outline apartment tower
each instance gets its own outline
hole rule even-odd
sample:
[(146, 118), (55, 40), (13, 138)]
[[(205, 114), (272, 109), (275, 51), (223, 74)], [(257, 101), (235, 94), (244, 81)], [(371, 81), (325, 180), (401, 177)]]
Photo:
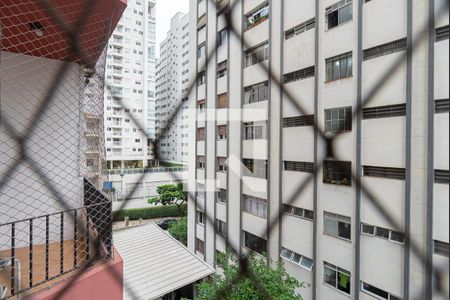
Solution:
[(155, 6), (155, 0), (130, 0), (108, 43), (105, 76), (106, 83), (104, 95), (105, 101), (105, 129), (106, 157), (109, 168), (119, 168), (144, 167), (152, 163), (153, 154), (147, 136), (152, 140), (155, 136)]
[[(189, 160), (189, 188), (196, 194), (189, 203), (189, 247), (214, 266), (217, 251), (223, 252), (229, 246), (241, 254), (252, 252), (275, 261), (282, 260), (288, 272), (300, 281), (312, 284), (300, 292), (305, 299), (439, 299), (440, 295), (434, 288), (439, 282), (423, 261), (432, 262), (433, 269), (444, 271), (439, 283), (448, 294), (449, 204), (449, 56), (449, 33), (448, 2), (444, 0), (377, 0), (271, 1), (264, 0), (220, 1), (190, 0), (190, 72), (198, 77), (190, 96), (192, 107), (198, 109), (189, 135), (194, 145)], [(229, 9), (233, 32), (227, 27), (224, 13)]]
[(189, 15), (178, 12), (171, 18), (171, 25), (166, 37), (160, 46), (160, 55), (156, 65), (156, 133), (159, 139), (159, 150), (160, 160), (187, 163), (188, 129), (187, 123), (188, 121), (187, 108), (189, 77)]

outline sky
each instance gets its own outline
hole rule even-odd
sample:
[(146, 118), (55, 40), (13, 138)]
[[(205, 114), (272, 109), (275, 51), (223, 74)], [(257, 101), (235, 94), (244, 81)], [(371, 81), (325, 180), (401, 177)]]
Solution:
[(159, 57), (159, 46), (161, 42), (165, 39), (167, 32), (170, 28), (170, 20), (177, 12), (188, 13), (189, 7), (189, 0), (156, 0), (156, 56)]

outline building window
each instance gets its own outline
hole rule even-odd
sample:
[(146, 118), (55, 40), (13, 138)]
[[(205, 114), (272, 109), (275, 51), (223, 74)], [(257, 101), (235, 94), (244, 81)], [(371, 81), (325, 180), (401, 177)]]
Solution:
[(225, 163), (226, 159), (226, 157), (218, 157), (217, 160), (218, 168), (218, 172), (225, 172), (227, 171), (227, 167)]
[(314, 163), (310, 162), (287, 161), (284, 161), (284, 170), (287, 171), (291, 171), (304, 172), (313, 173), (314, 171)]
[(206, 193), (204, 184), (197, 184), (197, 188), (196, 193), (197, 193), (197, 197), (203, 198), (204, 200)]
[(398, 40), (380, 45), (375, 47), (370, 48), (363, 51), (363, 61), (391, 54), (397, 52), (402, 51), (406, 49), (406, 38), (405, 38)]
[(269, 5), (265, 3), (262, 7), (258, 8), (245, 16), (246, 23), (246, 27), (245, 30), (248, 30), (256, 26), (269, 18)]
[(449, 170), (440, 170), (436, 169), (435, 172), (435, 183), (438, 183), (449, 184)]
[(444, 256), (448, 258), (449, 256), (449, 243), (441, 242), (443, 241), (434, 240), (434, 254), (440, 255)]
[(351, 186), (351, 162), (341, 161), (337, 161), (325, 160), (324, 163), (323, 178), (323, 182), (325, 183)]
[(394, 296), (388, 292), (385, 291), (366, 283), (361, 281), (361, 291), (374, 297), (378, 299), (393, 300), (399, 300), (401, 299), (395, 296)]
[(325, 109), (325, 132), (351, 131), (352, 127), (352, 107), (343, 107), (339, 108)]
[(436, 29), (436, 42), (437, 42), (449, 39), (449, 25), (445, 25), (445, 26), (440, 27)]
[(222, 61), (224, 62), (219, 63), (217, 67), (217, 78), (221, 78), (227, 75), (227, 61)]
[(352, 52), (348, 52), (343, 54), (333, 57), (326, 59), (326, 81), (332, 81), (340, 79), (347, 78), (352, 76)]
[(364, 235), (372, 236), (381, 238), (395, 242), (404, 244), (404, 234), (399, 232), (380, 227), (367, 224), (362, 223), (364, 224), (361, 224), (361, 233)]
[(204, 241), (203, 241), (198, 238), (196, 238), (196, 251), (201, 252), (199, 253), (204, 253)]
[(291, 127), (310, 126), (314, 126), (314, 115), (305, 115), (307, 116), (303, 116), (291, 117), (283, 118), (283, 127), (286, 128)]
[(223, 221), (217, 219), (216, 222), (216, 229), (218, 234), (224, 237), (228, 236), (227, 235), (227, 223)]
[(404, 180), (405, 178), (405, 169), (403, 168), (378, 167), (376, 167), (378, 166), (363, 166), (363, 176), (382, 177), (382, 178), (397, 179)]
[(218, 202), (226, 204), (227, 200), (227, 191), (224, 189), (219, 189), (219, 191), (217, 193), (217, 200)]
[(346, 216), (325, 212), (324, 213), (324, 234), (330, 235), (335, 237), (344, 239), (351, 240), (351, 218)]
[(200, 169), (205, 169), (205, 156), (197, 156), (197, 168)]
[(218, 109), (227, 108), (228, 106), (228, 94), (226, 93), (221, 93), (223, 94), (219, 94), (217, 98), (217, 107)]
[(206, 25), (207, 20), (206, 15), (206, 13), (202, 15), (203, 16), (198, 17), (197, 26), (197, 30), (199, 30), (203, 29)]
[(198, 100), (197, 103), (197, 112), (199, 113), (205, 111), (206, 107), (206, 103), (205, 99), (201, 100)]
[(246, 51), (245, 56), (245, 67), (248, 67), (262, 62), (269, 59), (269, 44), (267, 43), (265, 44), (251, 49)]
[(340, 291), (350, 295), (351, 287), (351, 273), (346, 270), (324, 261), (324, 283)]
[(247, 195), (243, 195), (244, 201), (244, 211), (253, 215), (254, 215), (265, 218), (267, 217), (267, 200), (260, 198), (252, 196)]
[(197, 211), (197, 223), (201, 225), (204, 225), (204, 216), (203, 212), (199, 211)]
[(315, 27), (315, 18), (310, 19), (286, 31), (284, 36), (286, 40), (302, 33)]
[(217, 139), (220, 140), (227, 140), (227, 125), (221, 125), (217, 126)]
[(298, 217), (311, 221), (314, 219), (314, 215), (313, 211), (301, 208), (299, 208), (285, 204), (283, 204), (283, 213)]
[(435, 113), (444, 113), (449, 112), (449, 99), (437, 99), (439, 100), (435, 100)]
[(404, 103), (402, 104), (390, 105), (373, 107), (363, 108), (362, 111), (362, 118), (365, 119), (370, 119), (383, 118), (394, 117), (405, 116), (406, 114), (406, 104)]
[(200, 44), (202, 45), (198, 46), (197, 51), (197, 58), (200, 58), (205, 55), (206, 51), (205, 53), (206, 49), (206, 45), (204, 44)]
[(311, 66), (300, 70), (288, 73), (284, 75), (284, 84), (305, 79), (310, 77), (314, 77), (315, 75), (315, 66)]
[(253, 159), (243, 159), (243, 164), (244, 164), (246, 168), (244, 171), (245, 176), (257, 177), (260, 178), (267, 179), (267, 160)]
[(217, 43), (218, 47), (222, 46), (227, 44), (228, 36), (228, 29), (226, 28), (218, 32), (218, 39)]
[(313, 260), (297, 253), (286, 248), (282, 248), (280, 256), (281, 257), (286, 260), (298, 265), (304, 268), (309, 271), (313, 270), (312, 269), (313, 264)]
[(205, 71), (201, 71), (203, 72), (198, 73), (197, 78), (197, 85), (199, 86), (206, 83), (206, 75)]
[(264, 239), (254, 235), (248, 232), (244, 231), (244, 246), (249, 249), (262, 255), (265, 255), (267, 251), (267, 241)]
[(205, 128), (197, 128), (197, 141), (204, 141), (205, 139), (206, 133)]
[(259, 121), (255, 122), (247, 122), (243, 124), (244, 126), (244, 140), (250, 140), (265, 139), (267, 138), (266, 127), (266, 121)]
[(268, 100), (268, 93), (269, 95), (268, 86), (268, 82), (263, 82), (265, 83), (260, 83), (252, 86), (246, 87), (244, 90), (244, 104), (249, 104), (262, 101)]
[(328, 30), (332, 28), (336, 27), (351, 20), (352, 20), (352, 0), (342, 0), (332, 5), (327, 7), (325, 11), (325, 16)]

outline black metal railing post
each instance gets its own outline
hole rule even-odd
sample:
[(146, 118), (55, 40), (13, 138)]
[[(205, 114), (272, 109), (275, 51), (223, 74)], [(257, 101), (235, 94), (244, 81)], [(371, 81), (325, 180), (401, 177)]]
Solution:
[(14, 296), (15, 294), (15, 223), (12, 223), (11, 226), (11, 296)]
[(47, 215), (46, 218), (46, 236), (45, 241), (46, 239), (45, 250), (45, 280), (48, 281), (49, 277), (49, 215)]
[(78, 251), (77, 246), (78, 248), (77, 239), (77, 226), (78, 222), (77, 217), (77, 211), (76, 208), (73, 212), (74, 216), (73, 217), (74, 221), (73, 236), (73, 245), (74, 243), (73, 250), (73, 256), (74, 254), (73, 261), (73, 265), (75, 269), (77, 266), (77, 253)]
[(60, 215), (60, 273), (61, 275), (64, 271), (64, 213), (63, 211)]
[(33, 285), (33, 219), (30, 219), (29, 222), (29, 287), (32, 287)]

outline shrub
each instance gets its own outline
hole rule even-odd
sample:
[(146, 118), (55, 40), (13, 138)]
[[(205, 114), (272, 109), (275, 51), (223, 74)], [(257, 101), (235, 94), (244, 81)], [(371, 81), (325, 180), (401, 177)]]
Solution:
[(188, 218), (184, 217), (180, 219), (175, 223), (170, 224), (168, 230), (171, 235), (186, 246), (187, 244), (187, 219)]
[[(147, 219), (167, 217), (178, 217), (179, 213), (178, 209), (176, 205), (162, 205), (158, 206), (155, 206), (143, 208), (129, 209), (125, 209), (121, 211), (117, 211), (113, 212), (113, 221), (123, 221), (127, 215), (130, 220)], [(187, 204), (183, 204), (181, 208), (182, 214), (185, 217), (187, 210)]]

